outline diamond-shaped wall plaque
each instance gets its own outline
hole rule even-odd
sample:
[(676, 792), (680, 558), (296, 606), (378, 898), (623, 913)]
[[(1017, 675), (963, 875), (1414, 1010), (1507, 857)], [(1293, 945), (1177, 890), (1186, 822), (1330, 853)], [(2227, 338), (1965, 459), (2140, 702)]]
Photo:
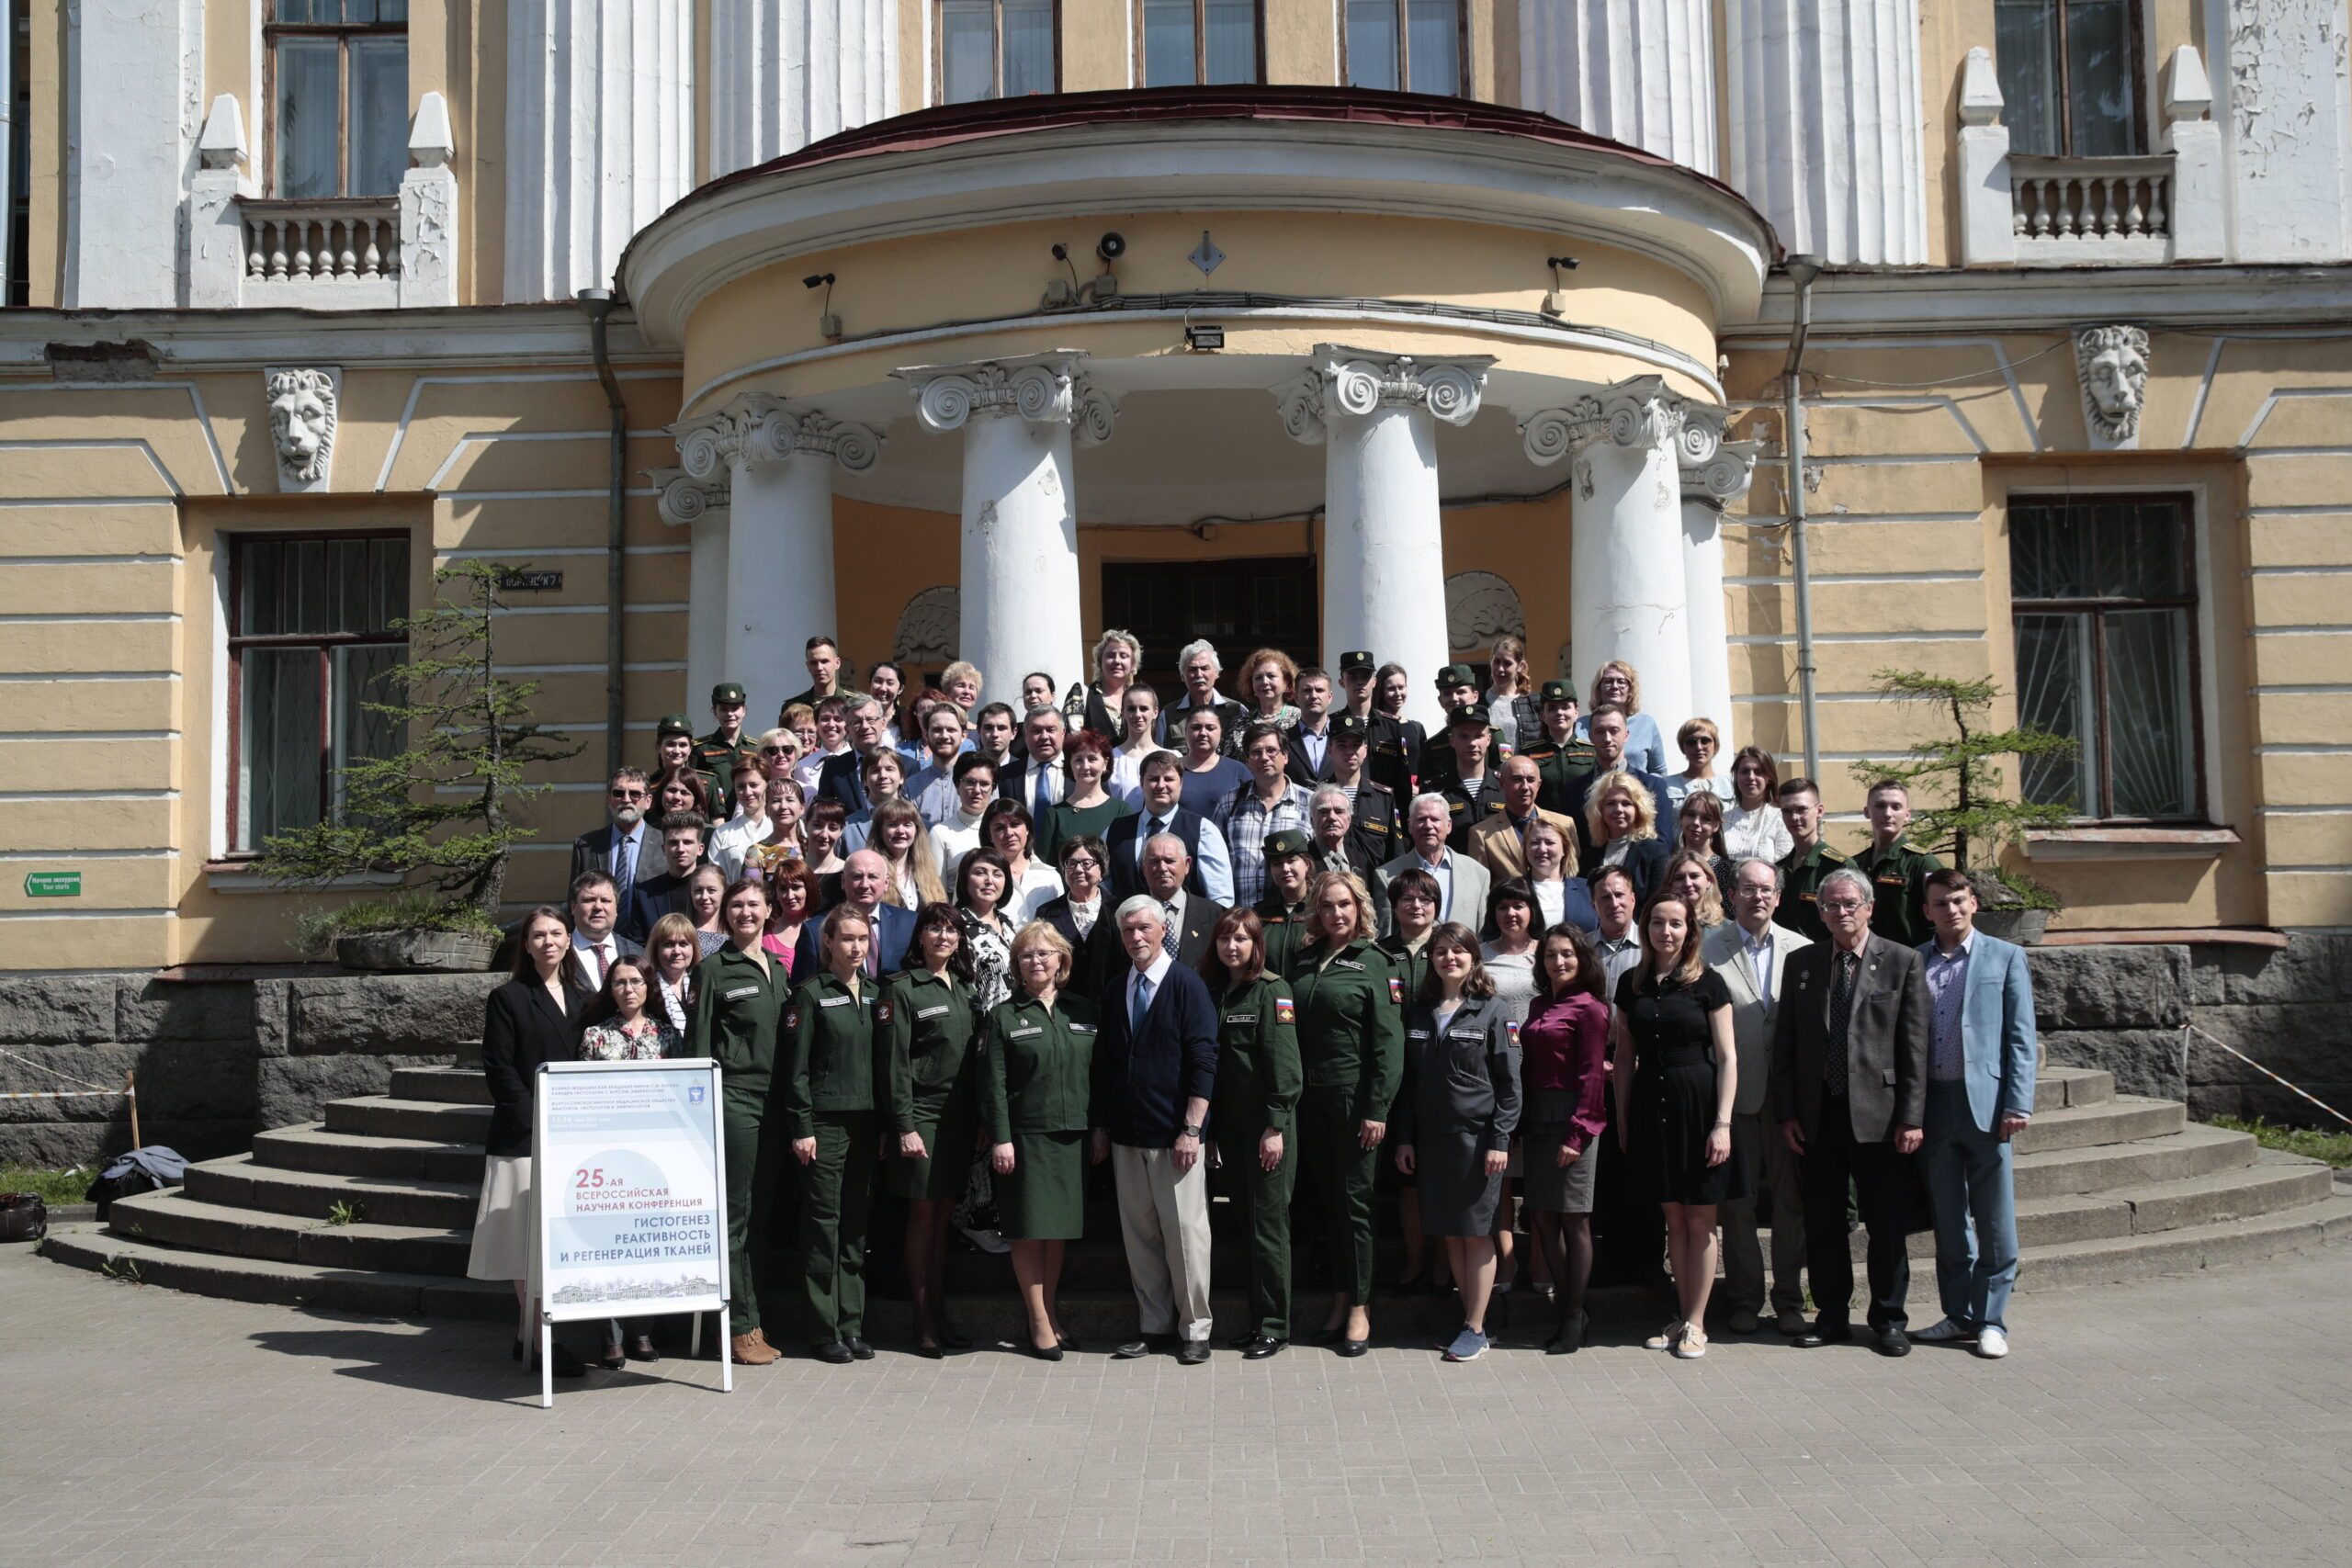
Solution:
[(1186, 258), (1205, 276), (1213, 273), (1225, 258), (1225, 254), (1213, 243), (1207, 231), (1204, 231), (1199, 245)]

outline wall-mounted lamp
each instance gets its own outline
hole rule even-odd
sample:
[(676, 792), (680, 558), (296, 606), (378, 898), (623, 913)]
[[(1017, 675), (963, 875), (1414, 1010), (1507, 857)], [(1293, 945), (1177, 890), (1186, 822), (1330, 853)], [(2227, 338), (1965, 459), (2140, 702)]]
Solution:
[(1564, 315), (1564, 308), (1561, 301), (1561, 273), (1563, 269), (1574, 271), (1579, 265), (1577, 258), (1565, 254), (1546, 257), (1546, 264), (1551, 273), (1552, 286), (1542, 303), (1541, 310), (1544, 314), (1555, 318)]
[(808, 276), (803, 278), (804, 287), (812, 291), (821, 288), (826, 290), (820, 310), (820, 335), (828, 339), (838, 339), (843, 335), (841, 318), (831, 310), (830, 300), (831, 288), (836, 280), (835, 273), (826, 272)]

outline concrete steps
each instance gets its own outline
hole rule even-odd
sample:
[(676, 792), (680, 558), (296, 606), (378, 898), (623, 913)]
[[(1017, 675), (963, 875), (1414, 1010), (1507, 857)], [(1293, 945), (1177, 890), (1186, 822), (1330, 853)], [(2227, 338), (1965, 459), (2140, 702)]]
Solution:
[[(263, 1132), (249, 1153), (192, 1166), (185, 1188), (118, 1201), (106, 1226), (60, 1225), (44, 1246), (59, 1260), (201, 1293), (393, 1315), (505, 1318), (514, 1311), (510, 1286), (463, 1279), (480, 1182), (489, 1098), (479, 1067), (397, 1068), (389, 1092), (331, 1102), (322, 1121)], [(2340, 1196), (2324, 1166), (2258, 1147), (2251, 1136), (2188, 1122), (2178, 1103), (2118, 1095), (2109, 1073), (2047, 1066), (2037, 1080), (2035, 1119), (2019, 1139), (2016, 1168), (2023, 1263), (2019, 1291), (2137, 1278), (2227, 1264), (2316, 1244), (2352, 1229), (2352, 1187)], [(1065, 1317), (1081, 1338), (1104, 1342), (1132, 1331), (1134, 1308), (1114, 1214), (1102, 1203), (1090, 1212), (1089, 1238), (1070, 1247), (1064, 1280)], [(1007, 1258), (951, 1250), (947, 1283), (958, 1319), (975, 1338), (1017, 1338), (1023, 1326)], [(1451, 1297), (1392, 1302), (1383, 1332), (1410, 1332), (1422, 1317), (1453, 1313)], [(1238, 1287), (1245, 1266), (1237, 1240), (1221, 1223), (1213, 1277)], [(1513, 1314), (1548, 1335), (1551, 1308), (1523, 1291), (1499, 1307), (1509, 1335)], [(1238, 1290), (1217, 1292), (1219, 1335), (1239, 1329), (1245, 1307)], [(1630, 1324), (1653, 1308), (1645, 1292), (1600, 1292), (1598, 1312), (1619, 1295)], [(904, 1303), (874, 1302), (876, 1333), (902, 1332)], [(1301, 1251), (1298, 1302), (1302, 1326), (1319, 1308)], [(1381, 1278), (1395, 1274), (1396, 1246), (1384, 1240)], [(1914, 1258), (1932, 1258), (1931, 1237), (1913, 1237)], [(789, 1325), (788, 1302), (771, 1303), (771, 1322)]]

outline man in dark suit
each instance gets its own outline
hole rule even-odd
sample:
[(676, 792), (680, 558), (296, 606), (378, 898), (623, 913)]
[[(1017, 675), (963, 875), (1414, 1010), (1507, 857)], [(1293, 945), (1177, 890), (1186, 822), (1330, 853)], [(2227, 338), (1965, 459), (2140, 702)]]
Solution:
[(1143, 893), (1160, 902), (1175, 945), (1174, 958), (1188, 970), (1196, 969), (1200, 958), (1207, 951), (1216, 921), (1227, 912), (1227, 907), (1205, 897), (1191, 895), (1185, 886), (1191, 863), (1182, 840), (1171, 834), (1160, 834), (1145, 842), (1142, 862)]
[(1292, 781), (1310, 789), (1334, 777), (1334, 760), (1330, 754), (1330, 742), (1333, 737), (1332, 717), (1329, 711), (1333, 695), (1330, 675), (1317, 667), (1301, 671), (1294, 685), (1295, 701), (1299, 712), (1298, 719), (1285, 733), (1287, 754), (1286, 771)]
[(1094, 1136), (1110, 1146), (1128, 1267), (1138, 1306), (1142, 1337), (1117, 1347), (1116, 1357), (1132, 1359), (1157, 1348), (1176, 1348), (1182, 1364), (1199, 1365), (1209, 1359), (1211, 1237), (1205, 1165), (1200, 1157), (1218, 1057), (1219, 1019), (1204, 982), (1168, 951), (1166, 917), (1157, 897), (1143, 893), (1121, 904), (1115, 917), (1120, 944), (1129, 961), (1128, 972), (1101, 999), (1100, 1031), (1095, 1044), (1097, 1100), (1102, 1124)]
[(1589, 793), (1599, 777), (1613, 771), (1623, 771), (1649, 790), (1656, 817), (1656, 831), (1662, 841), (1671, 844), (1675, 831), (1675, 815), (1664, 778), (1634, 768), (1624, 760), (1629, 728), (1623, 711), (1610, 704), (1594, 709), (1589, 722), (1589, 738), (1592, 751), (1591, 771), (1574, 780), (1568, 787), (1566, 813), (1573, 818), (1578, 836), (1579, 864), (1589, 875), (1599, 865), (1599, 848), (1592, 839), (1587, 809)]
[(1875, 1349), (1887, 1356), (1906, 1355), (1907, 1234), (1921, 1178), (1915, 1160), (1925, 1123), (1931, 1002), (1919, 953), (1871, 933), (1872, 883), (1856, 871), (1841, 868), (1824, 880), (1817, 902), (1829, 939), (1801, 949), (1786, 958), (1772, 1055), (1772, 1111), (1799, 1166), (1807, 1241), (1807, 1265), (1818, 1316), (1798, 1344), (1810, 1347), (1850, 1339), (1851, 1263), (1845, 1222), (1849, 1179), (1868, 1233), (1869, 1322)]
[[(903, 971), (913, 931), (915, 914), (884, 899), (889, 882), (888, 867), (877, 852), (862, 849), (847, 856), (842, 874), (841, 904), (861, 909), (872, 923), (872, 939), (864, 973), (872, 979)], [(797, 949), (794, 974), (811, 975), (823, 964), (820, 936), (820, 920), (806, 920)]]
[(612, 877), (623, 904), (639, 877), (653, 874), (657, 868), (647, 863), (647, 853), (655, 847), (645, 825), (645, 809), (650, 799), (649, 780), (641, 770), (625, 766), (616, 771), (608, 783), (608, 824), (579, 836), (573, 843), (568, 883), (590, 872), (599, 872)]
[(862, 778), (863, 761), (883, 744), (882, 727), (887, 717), (880, 705), (868, 695), (854, 694), (846, 698), (849, 750), (827, 759), (819, 773), (815, 795), (841, 800), (852, 818), (871, 808)]
[(1142, 766), (1139, 778), (1144, 798), (1138, 814), (1115, 819), (1104, 834), (1110, 855), (1110, 889), (1114, 904), (1143, 889), (1140, 863), (1142, 845), (1157, 833), (1169, 831), (1182, 840), (1193, 863), (1186, 882), (1187, 891), (1229, 907), (1233, 901), (1233, 884), (1229, 852), (1221, 828), (1181, 804), (1182, 769), (1173, 753), (1155, 752)]
[(640, 945), (646, 942), (652, 924), (665, 914), (691, 912), (687, 883), (705, 857), (708, 834), (708, 821), (698, 814), (688, 812), (665, 818), (661, 838), (663, 864), (659, 874), (639, 879), (630, 892), (623, 909), (618, 928), (622, 935)]
[(1018, 801), (1030, 811), (1035, 829), (1043, 826), (1049, 807), (1062, 799), (1068, 785), (1061, 757), (1068, 732), (1068, 722), (1058, 710), (1047, 705), (1032, 711), (1023, 722), (1020, 731), (1024, 755), (1019, 766), (1008, 765), (999, 768), (998, 791), (1000, 797)]

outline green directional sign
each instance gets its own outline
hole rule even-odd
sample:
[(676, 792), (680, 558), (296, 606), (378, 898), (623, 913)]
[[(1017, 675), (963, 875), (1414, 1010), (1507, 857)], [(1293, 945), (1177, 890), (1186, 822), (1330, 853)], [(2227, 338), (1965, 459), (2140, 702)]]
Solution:
[(79, 870), (61, 872), (35, 872), (27, 874), (24, 888), (26, 896), (35, 897), (76, 897), (82, 895), (82, 874)]

